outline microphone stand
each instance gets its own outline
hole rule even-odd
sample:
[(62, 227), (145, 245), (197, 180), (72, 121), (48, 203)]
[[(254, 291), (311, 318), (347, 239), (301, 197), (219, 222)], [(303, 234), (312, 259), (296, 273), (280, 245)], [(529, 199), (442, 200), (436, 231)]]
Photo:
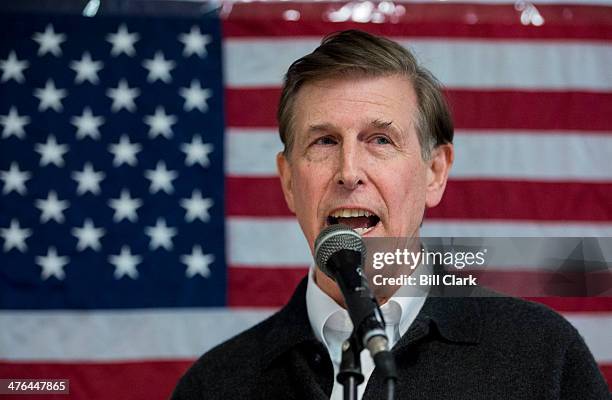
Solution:
[(350, 337), (342, 344), (342, 355), (340, 367), (336, 380), (343, 386), (343, 400), (357, 400), (358, 396), (357, 387), (364, 381), (364, 377), (361, 371), (360, 354), (362, 349), (353, 331)]

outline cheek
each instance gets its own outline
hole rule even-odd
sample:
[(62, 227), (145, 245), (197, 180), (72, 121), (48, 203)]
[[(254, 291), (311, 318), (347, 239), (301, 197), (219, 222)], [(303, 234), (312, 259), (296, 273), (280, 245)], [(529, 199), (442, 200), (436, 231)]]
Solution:
[(294, 170), (293, 181), (293, 186), (295, 213), (300, 226), (313, 252), (314, 240), (319, 233), (320, 225), (319, 227), (318, 208), (325, 194), (327, 178), (325, 174), (314, 166), (309, 167), (310, 163)]
[(391, 216), (402, 214), (402, 220), (416, 218), (420, 219), (422, 215), (418, 215), (424, 209), (426, 196), (426, 175), (425, 170), (419, 163), (411, 168), (403, 168), (391, 169), (397, 172), (393, 174), (393, 179), (388, 179), (384, 189), (388, 196)]
[(294, 174), (294, 195), (298, 211), (303, 212), (310, 209), (316, 209), (325, 187), (325, 183), (328, 179), (324, 172), (313, 163), (307, 163), (297, 168)]

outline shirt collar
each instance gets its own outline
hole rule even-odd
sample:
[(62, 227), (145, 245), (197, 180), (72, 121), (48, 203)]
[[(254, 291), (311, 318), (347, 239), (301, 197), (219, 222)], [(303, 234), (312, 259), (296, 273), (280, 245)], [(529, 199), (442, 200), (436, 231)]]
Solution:
[[(430, 294), (427, 298), (416, 319), (394, 348), (405, 347), (415, 340), (432, 332), (431, 325), (435, 325), (435, 330), (439, 335), (452, 342), (473, 344), (480, 342), (482, 330), (482, 322), (478, 298), (470, 297), (460, 297), (455, 293), (447, 294), (438, 292), (435, 296)], [(297, 287), (291, 299), (278, 313), (262, 324), (266, 324), (265, 331), (264, 359), (266, 365), (272, 362), (280, 355), (301, 344), (309, 343), (322, 345), (313, 331), (315, 322), (310, 320), (307, 305), (307, 288), (309, 279), (305, 277)]]
[(333, 314), (342, 309), (331, 297), (321, 290), (314, 280), (314, 275), (315, 267), (310, 267), (308, 274), (308, 281), (306, 291), (306, 305), (308, 316), (314, 335), (321, 343), (325, 343), (323, 332), (325, 324)]
[[(308, 282), (306, 292), (306, 301), (308, 316), (315, 337), (329, 348), (329, 344), (325, 341), (324, 330), (326, 323), (336, 330), (344, 330), (351, 333), (352, 327), (348, 314), (345, 309), (338, 305), (331, 297), (321, 290), (314, 279), (315, 266), (310, 268), (308, 275)], [(399, 332), (401, 337), (406, 332), (419, 313), (427, 297), (422, 294), (412, 297), (416, 293), (405, 287), (397, 291), (386, 303), (381, 306), (381, 311), (387, 324), (396, 324), (399, 322)], [(425, 266), (421, 266), (424, 268), (418, 268), (415, 273), (424, 273), (431, 270)]]

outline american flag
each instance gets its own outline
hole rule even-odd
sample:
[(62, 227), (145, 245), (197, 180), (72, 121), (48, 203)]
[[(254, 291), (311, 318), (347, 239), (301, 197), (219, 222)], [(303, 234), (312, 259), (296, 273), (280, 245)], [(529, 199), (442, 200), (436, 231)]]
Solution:
[[(456, 122), (456, 162), (443, 204), (429, 212), (423, 231), (427, 236), (612, 236), (612, 44), (612, 6), (441, 4), (364, 3), (236, 4), (224, 7), (222, 20), (216, 19), (2, 15), (3, 37), (0, 47), (0, 378), (69, 378), (72, 398), (166, 398), (180, 375), (199, 354), (265, 317), (284, 303), (312, 261), (303, 236), (283, 200), (273, 158), (281, 148), (274, 117), (283, 73), (291, 62), (314, 49), (324, 34), (352, 27), (391, 37), (409, 48), (445, 84)], [(562, 313), (580, 330), (609, 381), (612, 377), (612, 302), (610, 298), (538, 298)], [(515, 283), (531, 271), (517, 271), (503, 278)]]

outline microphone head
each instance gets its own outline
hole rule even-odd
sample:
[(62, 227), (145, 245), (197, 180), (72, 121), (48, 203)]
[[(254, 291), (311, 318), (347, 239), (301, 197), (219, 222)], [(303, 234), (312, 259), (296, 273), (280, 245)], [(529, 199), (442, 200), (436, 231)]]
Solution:
[(335, 224), (329, 226), (322, 230), (315, 241), (314, 251), (315, 255), (315, 261), (319, 268), (327, 275), (334, 279), (334, 275), (327, 265), (328, 259), (335, 253), (341, 250), (350, 250), (360, 252), (364, 257), (366, 252), (366, 248), (361, 236), (349, 227), (343, 224)]

